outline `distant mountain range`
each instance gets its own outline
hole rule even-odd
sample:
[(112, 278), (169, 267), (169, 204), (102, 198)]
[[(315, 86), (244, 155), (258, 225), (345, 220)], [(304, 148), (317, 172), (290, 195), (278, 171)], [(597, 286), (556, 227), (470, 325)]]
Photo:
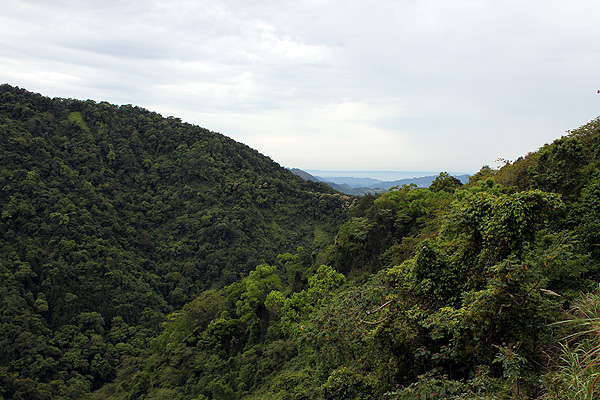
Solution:
[[(341, 192), (354, 195), (362, 195), (370, 193), (381, 193), (389, 191), (390, 188), (407, 184), (414, 184), (420, 187), (429, 187), (438, 175), (430, 172), (425, 172), (431, 175), (393, 180), (387, 181), (364, 176), (369, 173), (378, 174), (374, 171), (349, 171), (354, 176), (317, 176), (293, 167), (290, 171), (306, 180), (325, 182), (333, 188)], [(464, 183), (468, 182), (469, 175), (464, 174), (450, 174)], [(396, 172), (395, 176), (402, 175), (411, 174), (411, 172)], [(327, 175), (330, 171), (318, 171)], [(392, 172), (384, 172), (391, 176)], [(414, 175), (419, 172), (413, 172)]]

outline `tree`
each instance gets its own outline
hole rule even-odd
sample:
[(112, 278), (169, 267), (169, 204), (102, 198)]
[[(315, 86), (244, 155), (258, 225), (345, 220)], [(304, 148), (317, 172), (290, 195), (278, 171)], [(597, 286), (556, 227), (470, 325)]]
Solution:
[(462, 182), (456, 178), (452, 176), (446, 172), (441, 172), (430, 185), (429, 188), (432, 192), (436, 192), (443, 191), (450, 193), (454, 193), (454, 191), (462, 186)]

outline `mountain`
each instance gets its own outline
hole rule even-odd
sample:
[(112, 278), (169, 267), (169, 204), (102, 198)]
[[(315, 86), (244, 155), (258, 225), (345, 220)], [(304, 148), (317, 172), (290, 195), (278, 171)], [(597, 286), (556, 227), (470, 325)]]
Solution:
[[(403, 179), (392, 181), (387, 181), (374, 184), (367, 186), (370, 188), (377, 189), (381, 189), (388, 190), (393, 187), (413, 184), (419, 187), (429, 187), (434, 180), (439, 176), (437, 175), (427, 176)], [(462, 182), (463, 184), (468, 182), (469, 178), (469, 175), (463, 174), (453, 174), (453, 176)]]
[[(116, 106), (109, 103), (56, 98), (52, 99), (4, 84), (0, 86), (0, 274), (3, 283), (0, 293), (0, 374), (15, 385), (26, 379), (31, 391), (56, 390), (72, 393), (97, 388), (114, 376), (121, 358), (139, 353), (160, 330), (166, 315), (192, 300), (205, 290), (220, 288), (240, 280), (259, 264), (276, 262), (278, 255), (293, 252), (301, 245), (308, 265), (312, 254), (331, 242), (339, 226), (345, 221), (352, 199), (321, 183), (305, 181), (258, 152), (223, 135), (131, 105)], [(289, 279), (302, 281), (309, 267)]]
[(440, 173), (427, 188), (407, 184), (359, 198), (340, 194), (323, 183), (306, 181), (253, 150), (222, 135), (135, 107), (66, 99), (51, 99), (3, 84), (0, 88), (0, 399), (317, 399), (405, 400), (418, 398), (495, 399), (523, 398), (540, 399), (598, 398), (600, 271), (600, 117), (561, 138), (498, 169), (484, 167), (464, 183), (447, 173)]
[(435, 171), (391, 171), (369, 170), (320, 170), (306, 169), (306, 171), (314, 176), (319, 176), (325, 179), (332, 177), (345, 177), (368, 178), (383, 181), (392, 181), (402, 179), (407, 179), (416, 177), (434, 175), (438, 173)]
[(326, 177), (328, 178), (316, 177), (321, 181), (327, 183), (333, 183), (339, 185), (346, 185), (351, 188), (374, 187), (384, 182), (377, 179), (367, 178), (345, 177)]
[(383, 194), (361, 196), (350, 209), (349, 219), (339, 229), (334, 243), (315, 256), (313, 273), (304, 284), (291, 284), (282, 277), (302, 268), (303, 253), (281, 255), (277, 264), (259, 266), (245, 278), (222, 289), (207, 291), (169, 317), (149, 356), (138, 358), (119, 369), (119, 377), (93, 394), (93, 399), (160, 398), (205, 399), (376, 399), (399, 400), (421, 398), (538, 398), (577, 398), (582, 389), (596, 399), (600, 390), (592, 384), (598, 376), (581, 371), (592, 371), (600, 363), (596, 325), (600, 298), (597, 288), (600, 281), (598, 239), (600, 192), (598, 154), (600, 147), (600, 118), (550, 145), (495, 170), (485, 166), (465, 184), (446, 173), (439, 174), (428, 188), (401, 186)]
[(302, 178), (302, 179), (317, 182), (321, 181), (321, 180), (304, 171), (297, 168), (291, 168), (290, 171), (294, 174)]
[[(360, 196), (367, 194), (380, 193), (384, 193), (393, 187), (413, 184), (419, 187), (428, 187), (436, 179), (438, 175), (432, 175), (388, 181), (366, 177), (342, 176), (330, 176), (324, 177), (318, 176), (314, 176), (304, 171), (297, 169), (291, 169), (295, 174), (305, 179), (324, 182), (331, 186), (334, 189), (346, 194)], [(454, 177), (458, 179), (463, 183), (467, 183), (470, 175), (462, 174), (453, 174)], [(376, 173), (378, 172), (360, 171), (353, 172), (358, 175), (365, 175), (369, 173)], [(387, 176), (392, 172), (386, 172)], [(402, 172), (398, 172), (395, 174), (402, 174)], [(409, 174), (409, 172), (404, 172), (404, 174)]]

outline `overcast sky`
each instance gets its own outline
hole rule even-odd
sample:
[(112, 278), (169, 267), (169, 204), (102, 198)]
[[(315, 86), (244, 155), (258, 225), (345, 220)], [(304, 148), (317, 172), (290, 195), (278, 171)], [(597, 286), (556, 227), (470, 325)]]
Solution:
[(283, 166), (327, 170), (401, 170), (475, 172), (499, 158), (515, 159), (598, 117), (600, 110), (600, 3), (596, 0), (506, 0), (368, 0), (284, 0), (94, 1), (74, 0), (30, 1), (0, 0), (0, 81), (53, 97), (76, 98), (139, 106), (225, 134), (258, 150)]

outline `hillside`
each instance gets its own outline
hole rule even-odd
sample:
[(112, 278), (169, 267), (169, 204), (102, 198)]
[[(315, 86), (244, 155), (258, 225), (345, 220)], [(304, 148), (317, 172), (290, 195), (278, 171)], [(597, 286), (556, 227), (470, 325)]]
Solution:
[(597, 398), (600, 388), (596, 386), (599, 342), (597, 325), (600, 281), (598, 235), (600, 120), (596, 120), (551, 144), (496, 171), (485, 167), (465, 185), (447, 174), (440, 174), (427, 189), (407, 185), (379, 195), (364, 196), (350, 211), (350, 219), (340, 228), (334, 244), (318, 256), (315, 265), (321, 265), (306, 285), (288, 285), (282, 278), (282, 272), (300, 269), (301, 253), (283, 255), (277, 264), (259, 266), (248, 278), (217, 291), (207, 291), (169, 318), (150, 357), (133, 366), (122, 368), (118, 378), (94, 394), (94, 399), (158, 398), (209, 399), (483, 399), (533, 398), (546, 399)]
[(300, 177), (305, 180), (317, 182), (321, 181), (319, 179), (304, 171), (297, 168), (291, 168), (290, 171), (291, 172), (296, 175)]
[(600, 328), (600, 122), (599, 118), (496, 170), (485, 166), (465, 183), (446, 173), (438, 174), (427, 189), (405, 184), (384, 193), (353, 198), (333, 191), (322, 183), (305, 181), (249, 148), (218, 134), (135, 107), (66, 99), (50, 99), (5, 85), (0, 93), (0, 290), (0, 397), (44, 399), (322, 399), (404, 400), (413, 399), (592, 399), (600, 397)]
[[(310, 268), (311, 253), (330, 243), (345, 217), (352, 198), (337, 193), (324, 184), (306, 182), (254, 150), (220, 134), (130, 105), (118, 106), (102, 102), (49, 98), (4, 84), (0, 88), (0, 272), (2, 287), (0, 294), (0, 375), (19, 386), (26, 380), (27, 390), (36, 390), (37, 382), (50, 382), (68, 392), (96, 388), (113, 377), (121, 356), (139, 353), (159, 330), (166, 315), (197, 297), (204, 290), (222, 287), (238, 281), (259, 264), (276, 262), (278, 254), (304, 248), (306, 268)], [(125, 329), (124, 336), (115, 335), (115, 329)], [(305, 278), (302, 273), (290, 280)], [(136, 343), (132, 349), (126, 338)]]

